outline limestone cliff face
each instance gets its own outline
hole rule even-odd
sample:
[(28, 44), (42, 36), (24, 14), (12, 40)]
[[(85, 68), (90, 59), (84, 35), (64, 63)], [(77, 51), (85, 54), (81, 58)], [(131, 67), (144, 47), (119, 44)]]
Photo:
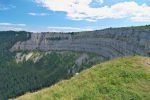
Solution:
[(78, 51), (93, 52), (98, 54), (104, 57), (110, 58), (121, 57), (119, 56), (137, 55), (141, 55), (148, 56), (150, 52), (150, 30), (140, 30), (132, 28), (118, 28), (114, 29), (110, 28), (108, 29), (100, 30), (88, 32), (67, 33), (33, 33), (32, 32), (31, 37), (29, 40), (22, 42), (17, 42), (11, 49), (11, 51), (22, 50), (37, 50), (35, 49), (46, 51), (56, 50), (61, 51)]

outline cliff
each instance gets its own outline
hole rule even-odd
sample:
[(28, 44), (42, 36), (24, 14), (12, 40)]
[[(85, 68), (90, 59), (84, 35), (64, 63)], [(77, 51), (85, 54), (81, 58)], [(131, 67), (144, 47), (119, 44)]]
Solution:
[(31, 37), (29, 40), (21, 42), (19, 40), (11, 49), (11, 51), (24, 50), (36, 50), (36, 49), (44, 51), (49, 51), (53, 50), (62, 51), (80, 51), (91, 52), (96, 53), (106, 58), (114, 58), (118, 57), (123, 56), (137, 55), (148, 56), (150, 52), (150, 29), (127, 28), (126, 28), (110, 28), (106, 29), (100, 30), (86, 32), (66, 33), (51, 33), (47, 32), (43, 33), (33, 33), (32, 32)]

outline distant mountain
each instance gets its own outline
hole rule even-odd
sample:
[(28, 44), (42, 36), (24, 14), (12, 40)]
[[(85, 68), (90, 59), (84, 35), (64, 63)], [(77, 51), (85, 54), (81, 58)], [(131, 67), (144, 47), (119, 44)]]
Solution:
[(25, 95), (15, 99), (13, 100), (149, 100), (150, 98), (150, 71), (149, 58), (148, 58), (136, 56), (134, 57), (126, 57), (113, 60), (97, 65), (96, 65), (89, 69), (84, 71), (70, 79), (71, 80), (65, 80), (58, 83), (48, 88), (46, 88), (37, 92), (33, 93), (28, 93)]

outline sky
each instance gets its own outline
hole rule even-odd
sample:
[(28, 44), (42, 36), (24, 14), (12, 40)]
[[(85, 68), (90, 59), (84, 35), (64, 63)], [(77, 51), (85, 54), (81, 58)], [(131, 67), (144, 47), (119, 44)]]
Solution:
[(48, 31), (53, 32), (53, 31), (57, 32), (80, 31), (84, 31), (95, 30), (112, 27), (117, 27), (134, 26), (145, 25), (150, 24), (150, 0), (0, 0), (0, 31), (10, 30), (21, 31), (21, 30), (37, 32), (46, 32)]

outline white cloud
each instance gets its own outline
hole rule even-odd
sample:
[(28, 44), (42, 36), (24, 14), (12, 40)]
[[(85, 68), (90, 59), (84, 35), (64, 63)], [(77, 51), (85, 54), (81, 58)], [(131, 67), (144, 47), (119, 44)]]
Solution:
[(54, 27), (50, 26), (49, 28), (48, 26), (48, 31), (53, 32), (75, 32), (84, 31), (88, 31), (95, 30), (90, 28), (85, 28), (71, 27)]
[[(23, 31), (25, 29), (18, 27), (10, 27), (9, 30), (19, 31)], [(7, 29), (8, 29), (8, 28), (7, 27)]]
[(17, 7), (11, 4), (7, 5), (0, 4), (0, 11), (8, 10), (12, 8), (16, 8)]
[[(40, 4), (48, 9), (52, 11), (57, 11), (66, 12), (67, 14), (67, 18), (71, 19), (72, 20), (80, 20), (95, 21), (101, 19), (111, 18), (113, 19), (124, 18), (128, 18), (133, 21), (139, 22), (143, 22), (148, 21), (150, 22), (150, 15), (149, 10), (150, 12), (150, 6), (149, 6), (145, 4), (140, 5), (134, 1), (124, 2), (120, 2), (110, 6), (105, 6), (97, 8), (94, 8), (90, 7), (90, 4), (94, 1), (92, 0), (35, 0), (36, 2), (36, 3)], [(95, 0), (99, 2), (99, 3), (103, 3), (105, 1), (103, 0)]]
[(94, 0), (99, 3), (104, 3), (104, 0)]
[(14, 31), (20, 31), (24, 30), (24, 28), (16, 27), (8, 26), (10, 27), (2, 26), (4, 27), (0, 27), (0, 30), (3, 31), (13, 30)]
[(37, 13), (32, 12), (28, 13), (28, 15), (35, 16), (48, 16), (50, 14), (44, 13)]
[(4, 22), (6, 23), (0, 23), (0, 30), (5, 31), (10, 30), (19, 31), (24, 30), (24, 26), (25, 28), (26, 24), (18, 24), (8, 23)]
[(19, 24), (7, 23), (0, 23), (0, 26), (18, 26), (23, 27), (27, 25), (25, 24)]

